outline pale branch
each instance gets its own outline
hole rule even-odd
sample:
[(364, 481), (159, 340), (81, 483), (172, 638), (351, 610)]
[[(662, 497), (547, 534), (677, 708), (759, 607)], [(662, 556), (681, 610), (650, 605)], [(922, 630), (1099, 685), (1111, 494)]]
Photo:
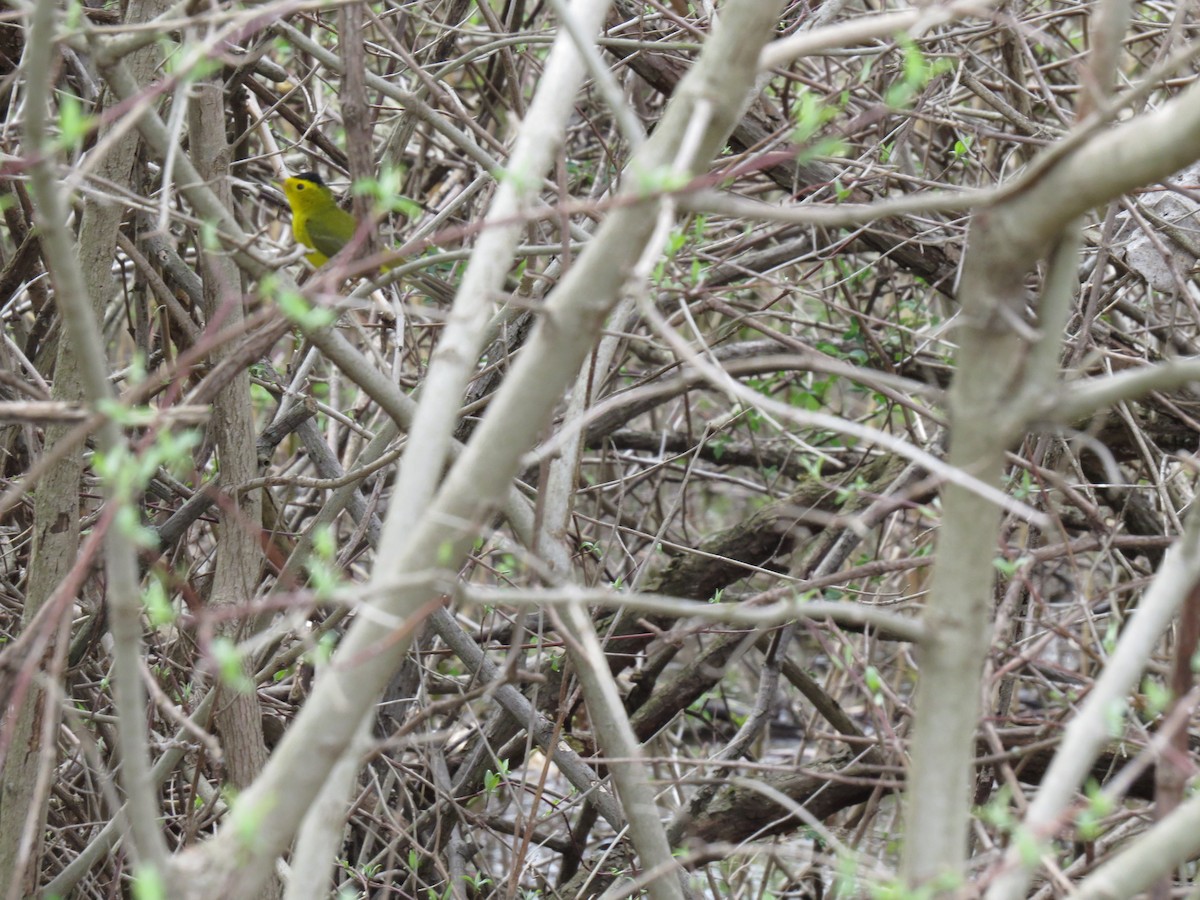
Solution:
[[(1165, 556), (1160, 571), (1130, 617), (1095, 684), (1066, 728), (1061, 744), (1037, 794), (1022, 821), (1022, 827), (1038, 840), (1051, 840), (1062, 823), (1060, 818), (1090, 770), (1091, 764), (1110, 737), (1113, 712), (1123, 708), (1126, 696), (1142, 675), (1153, 648), (1189, 594), (1195, 592), (1200, 581), (1200, 516), (1194, 510), (1188, 519), (1186, 531)], [(988, 900), (1013, 900), (1024, 895), (1033, 873), (1030, 861), (1014, 846), (1006, 855), (1007, 869), (987, 892)]]
[(815, 55), (831, 49), (852, 46), (883, 38), (892, 38), (898, 33), (909, 32), (916, 37), (936, 26), (967, 16), (990, 16), (996, 3), (985, 0), (956, 0), (936, 7), (924, 7), (864, 17), (795, 34), (770, 43), (762, 52), (759, 63), (761, 69), (766, 70), (784, 65), (801, 57)]
[[(130, 832), (138, 865), (164, 873), (168, 856), (167, 844), (157, 825), (159, 806), (151, 784), (149, 749), (143, 723), (146, 702), (141, 677), (141, 599), (134, 541), (114, 520), (117, 505), (125, 501), (111, 484), (106, 487), (105, 558), (107, 574), (106, 597), (114, 646), (114, 697), (122, 756), (122, 783), (131, 801)], [(51, 96), (50, 65), (33, 66), (26, 72), (25, 151), (33, 161), (30, 172), (42, 242), (55, 264), (51, 271), (57, 304), (77, 358), (86, 397), (94, 407), (116, 398), (109, 380), (110, 367), (104, 351), (105, 344), (87, 290), (77, 248), (69, 229), (65, 189), (50, 155), (48, 114)], [(59, 18), (57, 7), (49, 3), (33, 9), (26, 55), (49, 60)], [(98, 445), (115, 460), (128, 452), (128, 445), (117, 423), (105, 419), (97, 430)]]
[(680, 207), (699, 213), (713, 213), (740, 219), (765, 221), (836, 228), (870, 223), (892, 216), (927, 213), (966, 212), (988, 204), (996, 195), (990, 190), (936, 191), (883, 199), (870, 203), (840, 203), (834, 204), (806, 203), (779, 205), (733, 195), (706, 190), (680, 195)]
[(556, 588), (534, 589), (481, 587), (461, 585), (454, 592), (463, 599), (486, 606), (557, 607), (584, 604), (685, 619), (691, 619), (758, 628), (768, 628), (798, 619), (828, 620), (857, 627), (869, 627), (890, 638), (919, 644), (926, 638), (926, 631), (920, 622), (910, 617), (860, 603), (814, 600), (801, 595), (760, 605), (724, 602), (716, 603), (700, 602), (652, 593), (626, 593), (604, 589), (588, 589), (567, 585)]

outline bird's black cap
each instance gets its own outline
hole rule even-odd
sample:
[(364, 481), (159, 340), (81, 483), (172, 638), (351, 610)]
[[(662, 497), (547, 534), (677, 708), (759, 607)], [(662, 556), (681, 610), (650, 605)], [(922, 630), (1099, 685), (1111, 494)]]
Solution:
[(324, 188), (325, 184), (321, 177), (316, 172), (304, 172), (296, 175), (295, 177), (300, 180), (308, 181)]

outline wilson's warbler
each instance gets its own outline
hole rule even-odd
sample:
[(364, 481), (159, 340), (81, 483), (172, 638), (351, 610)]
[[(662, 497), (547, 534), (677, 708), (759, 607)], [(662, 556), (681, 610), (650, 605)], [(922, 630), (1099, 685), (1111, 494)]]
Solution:
[(313, 265), (319, 267), (340, 251), (355, 235), (359, 225), (352, 214), (338, 206), (331, 190), (315, 172), (305, 172), (285, 179), (281, 184), (292, 213), (292, 231), (297, 242), (313, 250), (305, 256)]

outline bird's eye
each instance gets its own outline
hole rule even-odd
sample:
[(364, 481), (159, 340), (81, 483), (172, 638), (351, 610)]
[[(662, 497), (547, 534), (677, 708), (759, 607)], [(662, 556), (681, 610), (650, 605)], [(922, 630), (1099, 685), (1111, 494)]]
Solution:
[(297, 191), (301, 191), (305, 189), (305, 184), (301, 183), (297, 185)]

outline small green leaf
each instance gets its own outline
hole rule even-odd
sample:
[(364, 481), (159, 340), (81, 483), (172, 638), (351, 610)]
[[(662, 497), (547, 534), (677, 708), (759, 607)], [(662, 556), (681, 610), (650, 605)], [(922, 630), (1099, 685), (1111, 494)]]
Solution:
[(1144, 721), (1150, 721), (1157, 717), (1168, 708), (1173, 698), (1172, 691), (1154, 678), (1147, 676), (1142, 682), (1142, 690), (1145, 700), (1142, 716)]
[(151, 578), (142, 596), (143, 604), (146, 608), (151, 624), (157, 627), (169, 624), (175, 620), (175, 612), (169, 600), (165, 586), (159, 578)]
[(1114, 738), (1120, 737), (1124, 732), (1127, 707), (1125, 698), (1116, 698), (1109, 705), (1105, 711), (1105, 721), (1108, 734)]
[(327, 327), (337, 320), (337, 316), (333, 311), (312, 305), (307, 298), (298, 292), (285, 290), (279, 290), (275, 295), (275, 300), (284, 316), (304, 330), (312, 331)]
[(224, 796), (230, 807), (230, 822), (234, 833), (245, 846), (254, 846), (262, 841), (265, 827), (269, 827), (267, 819), (275, 804), (272, 798), (264, 798), (256, 803), (246, 802), (232, 786), (226, 785), (224, 789)]
[(132, 888), (132, 894), (135, 900), (166, 900), (167, 896), (166, 883), (163, 877), (155, 867), (145, 864), (136, 866)]
[(219, 227), (217, 223), (206, 220), (201, 223), (200, 238), (200, 243), (206, 250), (214, 252), (221, 249), (221, 243), (219, 237)]
[(221, 682), (228, 687), (240, 693), (253, 693), (255, 687), (253, 682), (245, 672), (242, 655), (235, 643), (227, 637), (217, 637), (212, 640), (210, 648)]
[(57, 143), (60, 149), (70, 150), (79, 146), (95, 127), (97, 122), (96, 117), (84, 113), (81, 101), (72, 95), (64, 93), (59, 100), (59, 135)]

